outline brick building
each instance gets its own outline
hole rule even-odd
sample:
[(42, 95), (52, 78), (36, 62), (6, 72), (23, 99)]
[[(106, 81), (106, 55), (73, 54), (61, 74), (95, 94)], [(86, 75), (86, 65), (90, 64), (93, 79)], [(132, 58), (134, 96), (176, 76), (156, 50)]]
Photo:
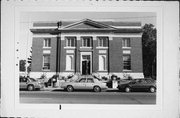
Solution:
[(142, 52), (142, 43), (141, 39), (142, 35), (141, 22), (125, 22), (101, 20), (97, 21), (88, 19), (86, 19), (79, 21), (71, 21), (49, 22), (34, 22), (31, 31), (33, 33), (32, 52), (32, 70), (30, 74), (31, 77), (40, 77), (45, 72), (47, 77), (50, 77), (57, 73), (61, 75), (66, 76), (73, 73), (79, 73), (83, 75), (87, 75), (95, 73), (98, 73), (102, 76), (108, 76), (114, 74), (122, 78), (128, 74), (134, 77), (143, 77)]

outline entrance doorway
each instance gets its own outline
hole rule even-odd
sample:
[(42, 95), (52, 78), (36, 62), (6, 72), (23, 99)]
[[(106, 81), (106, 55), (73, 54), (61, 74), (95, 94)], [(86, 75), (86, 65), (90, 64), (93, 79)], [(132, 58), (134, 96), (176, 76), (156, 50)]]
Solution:
[(91, 53), (89, 52), (83, 52), (81, 55), (81, 74), (84, 75), (90, 75), (91, 73)]

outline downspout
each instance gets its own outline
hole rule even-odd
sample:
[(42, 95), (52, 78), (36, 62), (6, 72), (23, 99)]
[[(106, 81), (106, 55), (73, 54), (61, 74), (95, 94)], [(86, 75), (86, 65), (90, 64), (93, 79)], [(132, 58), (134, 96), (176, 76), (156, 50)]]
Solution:
[(109, 47), (110, 49), (109, 45), (109, 41), (110, 42), (108, 37), (108, 75), (110, 72), (110, 57), (109, 59), (110, 54), (109, 51), (110, 53)]
[[(57, 38), (57, 67), (56, 65), (57, 69), (57, 73), (60, 73), (60, 69), (61, 57), (61, 32), (59, 32), (59, 34)], [(60, 28), (62, 23), (61, 22), (61, 21), (57, 23), (58, 27), (59, 28)]]
[(77, 67), (76, 69), (77, 65), (77, 61), (76, 63), (77, 59), (77, 39), (75, 39), (75, 64), (74, 62), (75, 66), (75, 75), (77, 71)]

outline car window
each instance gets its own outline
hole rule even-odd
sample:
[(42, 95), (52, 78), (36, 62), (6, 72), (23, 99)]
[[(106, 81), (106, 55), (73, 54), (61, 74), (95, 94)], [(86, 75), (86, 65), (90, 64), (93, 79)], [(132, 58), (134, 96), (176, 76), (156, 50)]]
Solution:
[(143, 79), (141, 83), (144, 84), (146, 84), (148, 82), (144, 80)]
[(22, 78), (21, 82), (27, 82), (27, 78)]
[(87, 81), (87, 83), (94, 83), (93, 79), (92, 78), (88, 78)]
[(32, 81), (36, 81), (36, 80), (32, 78), (28, 78)]
[(83, 83), (86, 82), (86, 78), (82, 78), (82, 80), (81, 78), (79, 82)]

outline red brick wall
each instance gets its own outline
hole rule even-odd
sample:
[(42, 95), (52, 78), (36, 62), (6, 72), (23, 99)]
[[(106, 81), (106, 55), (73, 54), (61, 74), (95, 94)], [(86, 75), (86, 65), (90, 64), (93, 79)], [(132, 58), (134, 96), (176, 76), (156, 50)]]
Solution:
[(109, 43), (109, 51), (110, 55), (109, 53), (109, 58), (110, 72), (122, 72), (123, 67), (122, 60), (122, 42), (121, 38), (117, 37), (113, 37), (113, 40), (110, 40)]
[(32, 67), (31, 71), (34, 72), (41, 72), (42, 70), (42, 64), (43, 62), (42, 63), (43, 59), (42, 61), (43, 57), (42, 59), (43, 53), (42, 54), (43, 50), (43, 38), (33, 38), (32, 47)]
[(61, 57), (60, 62), (60, 66), (61, 64), (60, 68), (60, 72), (64, 72), (66, 67), (66, 50), (64, 49), (65, 45), (66, 45), (65, 40), (61, 40), (61, 54), (60, 59)]
[(143, 72), (143, 69), (142, 60), (143, 62), (142, 57), (142, 43), (141, 38), (131, 38), (131, 66), (132, 72)]
[(77, 40), (77, 48), (76, 46), (77, 50), (77, 57), (76, 62), (77, 66), (76, 67), (76, 71), (80, 73), (80, 50), (79, 52), (81, 45), (81, 40)]
[(42, 71), (43, 59), (43, 50), (49, 50), (51, 51), (50, 56), (50, 72), (55, 72), (56, 70), (56, 53), (57, 41), (55, 37), (54, 37), (52, 38), (51, 39), (51, 48), (47, 49), (43, 48), (43, 42), (44, 38), (33, 38), (32, 49), (32, 72), (40, 72)]
[(98, 40), (93, 40), (93, 46), (92, 59), (93, 65), (92, 63), (93, 69), (92, 67), (92, 72), (97, 72), (98, 70), (99, 61), (98, 63), (99, 60), (97, 59), (99, 58), (98, 55), (98, 49), (95, 48), (98, 46)]
[[(109, 67), (110, 72), (122, 72), (123, 68), (123, 64), (122, 55), (123, 57), (122, 51), (123, 53), (122, 46), (122, 38), (120, 37), (113, 37), (113, 40), (110, 40), (109, 43), (109, 52), (110, 52), (109, 56), (110, 62), (109, 60), (110, 69)], [(131, 38), (131, 68), (132, 72), (143, 72), (142, 63), (142, 45), (141, 38)], [(47, 50), (45, 49), (43, 49), (43, 38), (33, 38), (32, 51), (32, 72), (40, 72), (42, 71), (43, 55), (43, 50)], [(56, 52), (57, 44), (57, 40), (54, 36), (54, 38), (51, 38), (51, 46), (50, 50), (51, 52), (50, 56), (51, 60), (50, 67), (50, 72), (55, 72), (56, 70)], [(93, 49), (92, 62), (93, 60), (92, 68), (92, 72), (96, 72), (98, 71), (99, 59), (98, 54), (99, 56), (99, 49), (95, 48), (98, 46), (98, 42), (97, 40), (93, 40)], [(61, 63), (60, 70), (61, 72), (65, 72), (66, 64), (66, 50), (68, 49), (64, 49), (65, 45), (65, 40), (61, 40), (61, 59), (60, 65)], [(78, 40), (77, 43), (77, 54), (76, 65), (77, 63), (76, 70), (78, 72), (80, 72), (80, 52), (81, 40)], [(107, 57), (107, 67), (108, 65), (108, 56)], [(108, 50), (107, 49), (107, 53), (108, 55)], [(74, 52), (74, 56), (75, 58), (75, 54)]]

